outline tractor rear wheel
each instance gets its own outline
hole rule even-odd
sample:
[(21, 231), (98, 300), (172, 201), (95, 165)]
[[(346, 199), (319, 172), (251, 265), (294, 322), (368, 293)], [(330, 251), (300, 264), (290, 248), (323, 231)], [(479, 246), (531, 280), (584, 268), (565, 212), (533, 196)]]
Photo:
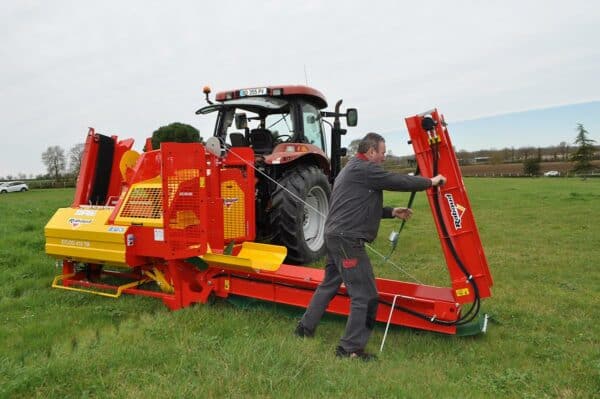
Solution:
[(273, 235), (273, 242), (287, 247), (288, 251), (286, 261), (295, 264), (303, 264), (313, 262), (325, 254), (325, 245), (324, 237), (325, 221), (328, 212), (329, 200), (331, 189), (326, 175), (318, 167), (301, 165), (287, 172), (279, 182), (282, 187), (277, 187), (272, 198), (272, 205), (269, 215), (269, 220)]

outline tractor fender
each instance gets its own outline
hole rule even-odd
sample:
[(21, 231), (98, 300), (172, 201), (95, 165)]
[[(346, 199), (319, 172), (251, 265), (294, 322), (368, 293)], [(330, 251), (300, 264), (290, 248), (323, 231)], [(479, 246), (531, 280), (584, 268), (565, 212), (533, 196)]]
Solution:
[(318, 147), (312, 144), (296, 143), (281, 143), (276, 146), (271, 154), (264, 157), (265, 164), (274, 166), (281, 165), (288, 165), (296, 162), (302, 159), (303, 163), (314, 164), (323, 170), (327, 176), (330, 172), (330, 161), (326, 154)]

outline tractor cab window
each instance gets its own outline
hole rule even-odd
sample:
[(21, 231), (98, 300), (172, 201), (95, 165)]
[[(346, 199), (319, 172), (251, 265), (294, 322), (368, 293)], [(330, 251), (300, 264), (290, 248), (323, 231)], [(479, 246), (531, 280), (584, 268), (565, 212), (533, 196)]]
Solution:
[(238, 129), (233, 123), (235, 115), (235, 108), (229, 108), (222, 111), (219, 116), (220, 121), (218, 123), (217, 132), (215, 135), (222, 137), (227, 143), (233, 146), (247, 146), (246, 139), (245, 129)]
[(326, 150), (324, 140), (323, 142), (322, 126), (319, 118), (320, 114), (318, 110), (311, 104), (306, 103), (302, 105), (302, 114), (304, 131), (305, 141), (310, 144), (312, 144), (320, 148), (324, 151)]
[[(199, 109), (195, 113), (205, 115), (218, 112), (214, 135), (220, 137), (226, 143), (232, 146), (245, 146), (249, 145), (253, 147), (252, 140), (253, 133), (258, 131), (257, 135), (264, 139), (265, 133), (269, 133), (271, 140), (267, 140), (273, 145), (293, 139), (295, 122), (294, 114), (290, 113), (292, 106), (287, 100), (280, 98), (253, 96), (252, 97), (232, 99), (220, 104), (211, 104)], [(267, 145), (263, 145), (262, 150), (267, 151)]]
[(271, 114), (266, 116), (265, 122), (265, 126), (271, 133), (273, 137), (274, 141), (283, 142), (290, 140), (294, 134), (292, 119), (290, 113), (284, 113), (282, 114)]
[[(222, 113), (220, 136), (224, 138), (226, 143), (234, 147), (243, 146), (252, 146), (256, 152), (263, 153), (269, 153), (275, 145), (282, 142), (291, 141), (294, 136), (294, 124), (292, 115), (289, 111), (289, 107), (282, 108), (280, 113), (268, 113), (269, 110), (236, 108), (229, 109)], [(271, 136), (268, 139), (265, 135)], [(259, 139), (261, 144), (257, 143)], [(232, 123), (235, 119), (236, 123)]]

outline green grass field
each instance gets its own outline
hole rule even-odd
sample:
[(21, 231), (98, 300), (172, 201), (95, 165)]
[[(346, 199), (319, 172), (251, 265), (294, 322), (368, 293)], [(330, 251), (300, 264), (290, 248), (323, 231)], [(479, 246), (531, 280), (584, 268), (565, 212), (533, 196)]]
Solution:
[[(314, 340), (297, 339), (292, 333), (300, 313), (272, 304), (241, 308), (224, 301), (171, 312), (157, 299), (125, 296), (117, 300), (49, 288), (54, 275), (61, 271), (44, 252), (43, 227), (57, 207), (69, 206), (74, 191), (69, 189), (39, 190), (0, 196), (0, 398), (24, 397), (213, 397), (446, 398), (540, 397), (575, 398), (600, 397), (600, 179), (466, 179), (467, 188), (495, 284), (492, 297), (484, 301), (482, 309), (494, 318), (486, 335), (463, 338), (393, 327), (377, 363), (335, 359), (334, 349), (345, 325), (345, 318), (329, 317), (322, 321)], [(401, 268), (386, 265), (372, 256), (378, 276), (411, 281), (404, 271), (429, 284), (447, 285), (447, 273), (425, 196), (421, 193), (415, 203), (415, 214), (405, 229), (392, 260)], [(375, 247), (387, 254), (387, 236), (395, 224), (385, 220)], [(378, 324), (367, 349), (377, 352), (385, 327)], [(387, 194), (388, 205), (405, 205), (408, 194)]]

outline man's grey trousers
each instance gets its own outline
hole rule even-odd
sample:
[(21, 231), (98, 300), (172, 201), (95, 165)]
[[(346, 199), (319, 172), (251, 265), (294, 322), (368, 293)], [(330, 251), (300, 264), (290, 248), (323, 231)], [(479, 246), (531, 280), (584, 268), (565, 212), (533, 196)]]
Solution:
[(374, 327), (378, 301), (378, 297), (373, 270), (364, 246), (364, 240), (337, 235), (326, 235), (327, 261), (324, 280), (318, 287), (311, 300), (310, 304), (300, 322), (302, 326), (311, 331), (315, 330), (329, 303), (338, 291), (342, 282), (345, 284), (347, 292), (351, 300), (351, 307), (344, 334), (340, 341), (340, 346), (348, 352), (364, 349)]

